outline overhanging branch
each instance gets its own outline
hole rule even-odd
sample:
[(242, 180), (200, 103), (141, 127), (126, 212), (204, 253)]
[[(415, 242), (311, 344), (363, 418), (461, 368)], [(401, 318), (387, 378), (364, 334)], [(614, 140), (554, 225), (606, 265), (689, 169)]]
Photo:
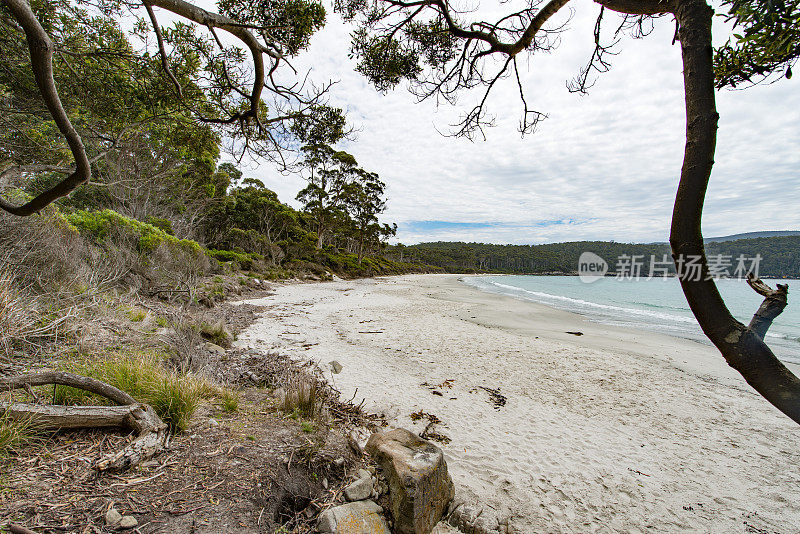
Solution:
[(75, 160), (75, 170), (55, 186), (40, 194), (28, 202), (21, 205), (15, 205), (0, 197), (0, 209), (19, 216), (28, 216), (42, 209), (55, 200), (67, 195), (79, 186), (91, 178), (91, 166), (82, 139), (73, 126), (62, 104), (54, 81), (52, 60), (54, 47), (50, 37), (39, 22), (26, 0), (2, 0), (24, 31), (30, 52), (33, 73), (38, 89), (53, 120), (66, 141)]

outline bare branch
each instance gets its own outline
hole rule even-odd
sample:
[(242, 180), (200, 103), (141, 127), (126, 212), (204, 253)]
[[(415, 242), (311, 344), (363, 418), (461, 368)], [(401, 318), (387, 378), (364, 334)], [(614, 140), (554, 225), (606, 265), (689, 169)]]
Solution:
[(183, 94), (182, 87), (169, 66), (167, 53), (165, 48), (163, 36), (155, 14), (150, 4), (145, 1), (144, 5), (152, 24), (157, 40), (162, 66), (167, 75), (173, 83), (176, 88), (179, 98), (183, 100)]
[(773, 289), (761, 280), (756, 278), (752, 273), (748, 273), (747, 279), (748, 285), (765, 298), (749, 324), (748, 328), (756, 333), (763, 339), (775, 318), (780, 315), (788, 303), (788, 284), (777, 284), (777, 289)]

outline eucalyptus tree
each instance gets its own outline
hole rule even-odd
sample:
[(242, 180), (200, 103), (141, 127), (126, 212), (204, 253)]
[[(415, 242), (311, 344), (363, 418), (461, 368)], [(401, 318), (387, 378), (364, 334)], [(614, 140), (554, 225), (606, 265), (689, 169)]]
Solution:
[(321, 248), (337, 219), (341, 219), (346, 213), (344, 198), (348, 185), (352, 182), (359, 171), (355, 158), (347, 152), (339, 151), (324, 143), (318, 141), (304, 146), (302, 150), (305, 155), (303, 165), (307, 172), (304, 177), (308, 185), (297, 194), (296, 199), (302, 203), (305, 211), (310, 214), (314, 221), (317, 238), (317, 249)]
[[(603, 42), (601, 30), (610, 12), (619, 14), (618, 32), (628, 29), (638, 33), (656, 18), (670, 17), (676, 26), (674, 41), (681, 46), (686, 114), (686, 143), (671, 225), (670, 243), (684, 294), (702, 330), (727, 360), (763, 397), (800, 424), (800, 381), (778, 360), (763, 339), (768, 328), (787, 303), (787, 285), (772, 289), (758, 280), (750, 280), (752, 287), (766, 298), (748, 326), (733, 318), (709, 273), (701, 229), (702, 210), (714, 159), (718, 120), (714, 87), (754, 82), (777, 75), (791, 76), (791, 68), (800, 54), (800, 9), (796, 0), (723, 0), (723, 6), (739, 34), (717, 52), (716, 77), (712, 36), (713, 8), (704, 0), (594, 0), (600, 6), (594, 31), (595, 45), (591, 58), (570, 89), (583, 92), (592, 84), (592, 73), (608, 70), (612, 43)], [(489, 20), (481, 19), (477, 3), (442, 0), (337, 0), (336, 7), (345, 19), (356, 23), (351, 51), (358, 59), (358, 68), (378, 89), (387, 90), (406, 80), (418, 97), (443, 99), (452, 102), (464, 91), (482, 87), (483, 98), (465, 114), (455, 133), (466, 136), (481, 132), (487, 121), (486, 106), (488, 94), (502, 78), (511, 78), (519, 87), (521, 109), (520, 131), (530, 132), (544, 115), (530, 108), (517, 66), (520, 56), (551, 51), (561, 39), (567, 39), (563, 23), (553, 17), (570, 4), (570, 0), (528, 0), (506, 4), (505, 12)], [(683, 267), (689, 257), (698, 258), (703, 270), (699, 277), (688, 276)]]
[(355, 179), (345, 187), (344, 202), (348, 212), (353, 221), (357, 236), (357, 253), (359, 266), (363, 258), (365, 241), (380, 241), (381, 227), (378, 223), (378, 215), (386, 211), (385, 185), (379, 178), (378, 174), (358, 169), (355, 174)]

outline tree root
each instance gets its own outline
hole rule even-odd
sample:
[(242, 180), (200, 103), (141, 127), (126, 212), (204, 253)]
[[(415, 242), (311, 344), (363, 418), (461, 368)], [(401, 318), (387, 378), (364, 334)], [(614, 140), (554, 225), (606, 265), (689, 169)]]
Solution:
[(123, 427), (129, 428), (137, 434), (136, 438), (120, 451), (108, 454), (98, 460), (94, 466), (97, 471), (121, 471), (137, 465), (167, 448), (170, 436), (167, 426), (149, 405), (139, 403), (128, 394), (104, 382), (91, 378), (64, 372), (46, 372), (9, 377), (0, 379), (0, 392), (18, 389), (28, 389), (32, 386), (55, 384), (77, 388), (97, 394), (121, 405), (119, 406), (63, 406), (20, 403), (0, 403), (0, 411), (17, 420), (29, 421), (37, 430), (61, 430), (65, 429)]

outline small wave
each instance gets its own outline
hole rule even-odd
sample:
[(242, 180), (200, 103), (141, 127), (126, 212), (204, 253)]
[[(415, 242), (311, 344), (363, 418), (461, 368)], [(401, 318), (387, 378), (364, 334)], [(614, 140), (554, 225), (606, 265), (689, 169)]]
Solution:
[[(492, 281), (488, 281), (489, 284), (518, 294), (529, 295), (543, 299), (550, 299), (554, 301), (567, 303), (571, 305), (571, 311), (578, 310), (582, 310), (587, 308), (615, 312), (614, 315), (621, 313), (628, 315), (635, 315), (655, 319), (672, 321), (689, 324), (696, 324), (696, 319), (670, 314), (604, 304), (597, 303), (569, 297), (524, 289), (519, 287)], [(528, 300), (538, 300), (534, 298)]]

